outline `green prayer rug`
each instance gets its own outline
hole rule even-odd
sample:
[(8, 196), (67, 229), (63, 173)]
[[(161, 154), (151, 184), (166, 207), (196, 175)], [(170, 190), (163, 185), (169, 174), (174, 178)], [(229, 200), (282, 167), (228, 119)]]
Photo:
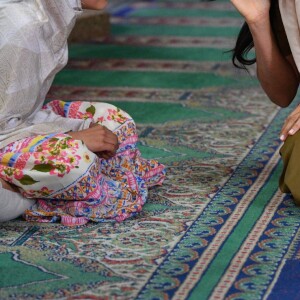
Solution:
[(228, 50), (232, 48), (242, 20), (228, 1), (203, 2), (198, 0), (140, 0), (124, 5), (111, 16), (111, 36), (105, 40), (71, 45), (69, 65), (58, 74), (46, 100), (60, 99), (68, 101), (79, 100), (110, 102), (129, 112), (136, 121), (140, 138), (139, 147), (144, 157), (157, 159), (167, 166), (167, 177), (163, 185), (150, 190), (149, 199), (140, 214), (122, 223), (89, 223), (85, 226), (70, 228), (55, 224), (27, 223), (20, 219), (0, 224), (0, 299), (97, 299), (102, 300), (191, 299), (198, 300), (213, 299), (299, 299), (298, 276), (300, 269), (299, 251), (300, 231), (300, 211), (289, 195), (283, 195), (278, 189), (278, 180), (282, 167), (278, 151), (281, 146), (278, 136), (283, 122), (292, 108), (280, 109), (270, 102), (264, 94), (250, 68), (249, 73), (237, 70), (232, 67)]

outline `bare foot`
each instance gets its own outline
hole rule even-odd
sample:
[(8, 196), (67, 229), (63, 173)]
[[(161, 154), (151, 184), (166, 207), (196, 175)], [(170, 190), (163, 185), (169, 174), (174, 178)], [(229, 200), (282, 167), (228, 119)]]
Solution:
[(13, 192), (15, 192), (19, 193), (19, 191), (17, 187), (16, 186), (9, 183), (0, 178), (0, 182), (1, 182), (3, 188), (9, 190)]

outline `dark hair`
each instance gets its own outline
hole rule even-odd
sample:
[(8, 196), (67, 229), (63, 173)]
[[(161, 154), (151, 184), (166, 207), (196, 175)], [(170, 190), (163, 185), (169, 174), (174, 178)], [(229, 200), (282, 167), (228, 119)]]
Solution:
[[(254, 46), (253, 38), (248, 25), (245, 21), (243, 25), (241, 28), (237, 38), (236, 43), (234, 48), (225, 52), (231, 52), (232, 54), (232, 62), (235, 67), (242, 69), (246, 69), (246, 66), (254, 64), (256, 62), (256, 58), (248, 59), (247, 56), (250, 51)], [(210, 1), (216, 1), (214, 0), (207, 0)]]
[[(242, 27), (238, 35), (236, 42), (235, 47), (228, 52), (232, 52), (232, 62), (235, 67), (242, 69), (246, 69), (246, 66), (254, 64), (256, 62), (256, 58), (249, 58), (247, 57), (249, 53), (254, 46), (253, 38), (251, 32), (247, 23), (245, 22)], [(271, 26), (273, 27), (272, 21), (273, 19), (274, 11), (276, 10), (276, 6), (278, 6), (278, 0), (271, 0), (270, 14), (271, 22)]]
[(252, 58), (248, 59), (247, 56), (250, 51), (254, 46), (253, 38), (248, 25), (245, 21), (238, 35), (235, 46), (230, 52), (232, 52), (232, 62), (235, 67), (242, 69), (246, 69), (246, 66), (254, 64), (256, 62), (256, 58)]

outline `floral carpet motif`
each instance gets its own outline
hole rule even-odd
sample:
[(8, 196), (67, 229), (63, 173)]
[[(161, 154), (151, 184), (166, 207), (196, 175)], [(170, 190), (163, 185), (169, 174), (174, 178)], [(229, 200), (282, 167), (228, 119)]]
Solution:
[[(282, 168), (278, 151), (281, 146), (278, 135), (285, 118), (292, 108), (280, 110), (267, 99), (251, 72), (238, 72), (232, 68), (228, 51), (231, 47), (241, 19), (226, 1), (209, 2), (156, 0), (135, 2), (116, 12), (112, 20), (112, 36), (101, 43), (95, 41), (81, 45), (70, 45), (70, 63), (57, 77), (47, 99), (103, 101), (115, 104), (130, 113), (137, 122), (140, 140), (139, 147), (144, 157), (157, 159), (167, 165), (167, 178), (163, 185), (150, 190), (149, 198), (140, 215), (121, 223), (92, 223), (79, 227), (66, 227), (56, 224), (27, 223), (21, 219), (1, 224), (0, 255), (0, 299), (116, 299), (120, 300), (143, 299), (299, 299), (297, 275), (300, 268), (300, 212), (289, 195), (282, 195), (278, 190), (278, 179)], [(187, 22), (187, 13), (193, 11)]]

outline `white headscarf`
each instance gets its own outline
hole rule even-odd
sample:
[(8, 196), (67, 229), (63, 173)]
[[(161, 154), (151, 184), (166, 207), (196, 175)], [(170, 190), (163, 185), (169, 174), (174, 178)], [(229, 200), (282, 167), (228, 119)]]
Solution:
[(68, 57), (67, 38), (76, 21), (76, 17), (81, 13), (81, 0), (0, 0), (0, 120), (0, 149), (11, 142), (34, 135), (63, 132), (71, 130), (77, 130), (88, 127), (87, 122), (80, 120), (62, 118), (51, 111), (40, 111), (47, 93), (57, 72), (61, 70), (67, 62)]

